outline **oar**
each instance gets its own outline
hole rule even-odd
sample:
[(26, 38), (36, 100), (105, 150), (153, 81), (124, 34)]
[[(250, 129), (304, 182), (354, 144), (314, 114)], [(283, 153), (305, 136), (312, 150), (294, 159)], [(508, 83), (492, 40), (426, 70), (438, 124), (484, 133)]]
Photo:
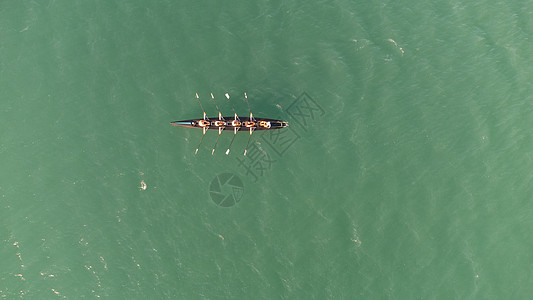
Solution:
[(247, 99), (247, 95), (245, 91), (244, 96), (245, 102), (246, 102), (249, 109), (250, 117), (250, 121), (254, 121), (255, 123), (255, 118), (254, 118), (252, 113), (250, 107), (249, 103)]
[(226, 93), (225, 95), (228, 101), (231, 105), (232, 107), (233, 112), (234, 110), (235, 118), (238, 119), (239, 119), (237, 116), (236, 112), (232, 103), (230, 100), (230, 96), (229, 93)]
[(217, 139), (214, 146), (212, 150), (212, 155), (214, 155), (214, 152), (219, 139), (223, 128), (221, 127), (219, 127), (219, 133), (217, 137)]
[(213, 95), (213, 93), (211, 93), (211, 98), (214, 102), (218, 112), (219, 112), (219, 120), (223, 120), (223, 118), (221, 116), (220, 110), (217, 104)]
[(203, 112), (203, 116), (204, 120), (208, 120), (208, 117), (207, 119), (205, 111), (204, 109), (199, 98), (198, 93), (196, 93), (196, 98), (198, 101), (201, 107)]
[(234, 135), (230, 143), (226, 152), (226, 155), (229, 155), (230, 149), (231, 146), (236, 136), (238, 130), (235, 126), (234, 129)]
[(203, 130), (203, 133), (199, 144), (197, 148), (196, 147), (195, 155), (196, 155), (202, 142), (206, 132), (206, 128), (204, 126)]
[(251, 127), (250, 130), (250, 134), (246, 147), (244, 151), (244, 156), (246, 156), (247, 152), (247, 150), (249, 143), (250, 142), (253, 131), (255, 128), (256, 127)]

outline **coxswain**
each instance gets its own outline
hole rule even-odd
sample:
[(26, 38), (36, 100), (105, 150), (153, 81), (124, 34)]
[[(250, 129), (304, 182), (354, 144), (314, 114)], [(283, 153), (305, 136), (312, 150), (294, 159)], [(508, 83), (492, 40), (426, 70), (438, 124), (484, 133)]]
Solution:
[(259, 121), (258, 124), (261, 127), (267, 128), (271, 128), (271, 123), (268, 121)]

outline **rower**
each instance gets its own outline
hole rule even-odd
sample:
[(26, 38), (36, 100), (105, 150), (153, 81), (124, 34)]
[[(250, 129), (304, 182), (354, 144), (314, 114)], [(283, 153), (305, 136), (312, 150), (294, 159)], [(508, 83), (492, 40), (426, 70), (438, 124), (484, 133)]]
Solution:
[(232, 120), (231, 125), (233, 127), (239, 127), (243, 124), (237, 119), (237, 116), (236, 119)]
[(244, 121), (243, 123), (245, 127), (250, 128), (254, 128), (256, 123), (252, 121)]
[(222, 120), (218, 120), (214, 121), (214, 126), (219, 127), (224, 127), (226, 126), (226, 122)]
[(201, 127), (209, 127), (211, 125), (209, 121), (205, 120), (199, 120), (198, 125)]

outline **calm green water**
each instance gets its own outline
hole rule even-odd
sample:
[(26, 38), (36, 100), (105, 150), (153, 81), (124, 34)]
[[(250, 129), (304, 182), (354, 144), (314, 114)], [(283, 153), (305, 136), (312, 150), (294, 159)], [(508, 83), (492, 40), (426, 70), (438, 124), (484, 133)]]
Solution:
[[(109, 299), (527, 299), (533, 292), (532, 255), (533, 107), (533, 3), (529, 1), (297, 1), (81, 1), (4, 1), (0, 1), (0, 168), (0, 297), (10, 299), (104, 298)], [(193, 95), (198, 92), (209, 115), (216, 116), (217, 110), (209, 98), (212, 91), (225, 116), (234, 113), (223, 95), (227, 92), (240, 116), (249, 113), (242, 94), (246, 92), (254, 115), (287, 120), (292, 125), (277, 136), (253, 133), (247, 158), (242, 156), (249, 135), (239, 133), (228, 156), (224, 154), (233, 134), (222, 133), (214, 155), (210, 155), (218, 133), (209, 131), (195, 155), (202, 131), (170, 127), (170, 121), (202, 117), (202, 111)], [(222, 172), (239, 179), (217, 189)], [(222, 204), (217, 196), (230, 196)], [(139, 189), (143, 180), (148, 189)]]

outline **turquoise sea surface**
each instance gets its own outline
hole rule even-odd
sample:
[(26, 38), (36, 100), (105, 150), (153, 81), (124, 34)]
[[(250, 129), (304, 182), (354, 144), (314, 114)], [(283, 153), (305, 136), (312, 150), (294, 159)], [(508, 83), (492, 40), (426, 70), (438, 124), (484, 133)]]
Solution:
[[(308, 1), (296, 0), (222, 1), (161, 1), (1, 0), (0, 13), (0, 298), (17, 299), (529, 299), (533, 293), (533, 202), (533, 1)], [(242, 156), (250, 134), (238, 133), (228, 155), (224, 155), (234, 133), (207, 131), (195, 156), (202, 130), (173, 127), (169, 122), (203, 117), (196, 92), (209, 117), (219, 114), (211, 98), (212, 92), (223, 115), (249, 115), (244, 93), (255, 116), (289, 121), (290, 127), (277, 131), (252, 133), (247, 156)]]

